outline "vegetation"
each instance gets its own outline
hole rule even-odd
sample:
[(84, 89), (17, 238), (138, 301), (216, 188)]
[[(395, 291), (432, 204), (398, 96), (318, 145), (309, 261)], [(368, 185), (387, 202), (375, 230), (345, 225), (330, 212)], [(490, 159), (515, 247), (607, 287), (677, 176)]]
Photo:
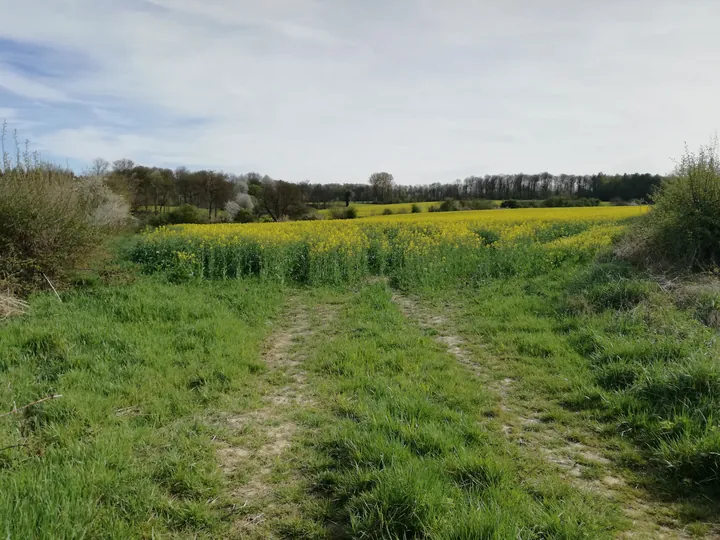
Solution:
[[(0, 181), (0, 277), (20, 276), (24, 283), (73, 270), (103, 235), (128, 218), (118, 194), (129, 194), (136, 212), (152, 207), (151, 223), (160, 227), (123, 241), (116, 259), (98, 270), (75, 275), (73, 289), (33, 294), (25, 301), (0, 293), (0, 494), (0, 529), (7, 538), (389, 538), (500, 538), (555, 539), (682, 536), (715, 537), (720, 530), (716, 509), (720, 496), (720, 371), (717, 364), (720, 290), (713, 275), (667, 280), (617, 258), (613, 251), (657, 269), (717, 270), (720, 198), (715, 147), (684, 157), (671, 179), (654, 193), (655, 206), (603, 206), (589, 194), (605, 185), (538, 176), (499, 183), (504, 201), (484, 199), (490, 180), (468, 182), (469, 191), (402, 205), (349, 204), (358, 192), (345, 185), (344, 206), (326, 209), (332, 220), (317, 220), (304, 186), (252, 175), (233, 177), (210, 171), (170, 173), (97, 159), (83, 178), (28, 157), (5, 158)], [(371, 177), (373, 200), (391, 202), (400, 192), (387, 172)], [(543, 192), (544, 201), (525, 197)]]
[(223, 412), (243, 410), (256, 404), (262, 389), (260, 377), (265, 367), (258, 361), (258, 348), (266, 333), (268, 319), (276, 314), (283, 294), (279, 287), (257, 283), (196, 283), (186, 286), (173, 286), (156, 279), (141, 279), (126, 285), (98, 285), (63, 294), (62, 304), (52, 296), (37, 297), (28, 315), (0, 325), (0, 401), (9, 410), (53, 394), (63, 397), (0, 418), (0, 531), (8, 538), (136, 538), (188, 530), (209, 534), (222, 528), (223, 499), (212, 505), (207, 502), (222, 495), (222, 478), (217, 468), (211, 436), (224, 432), (217, 425)]
[(104, 233), (127, 225), (130, 218), (125, 201), (109, 190), (103, 180), (95, 177), (77, 177), (71, 172), (40, 161), (38, 157), (26, 150), (22, 156), (18, 147), (15, 160), (4, 150), (5, 135), (4, 128), (0, 139), (3, 143), (0, 172), (0, 282), (11, 289), (20, 288), (24, 289), (42, 280), (55, 277), (73, 268), (96, 247)]
[(655, 267), (660, 266), (684, 270), (713, 270), (720, 264), (720, 187), (720, 162), (716, 141), (694, 153), (688, 150), (678, 164), (672, 176), (657, 191), (653, 197), (655, 204), (652, 212), (634, 227), (633, 233), (629, 235), (620, 251), (626, 257)]
[(473, 176), (450, 183), (413, 186), (397, 184), (392, 174), (386, 172), (374, 173), (367, 184), (313, 184), (308, 181), (297, 183), (286, 182), (253, 172), (240, 175), (208, 170), (191, 171), (183, 167), (174, 170), (141, 166), (128, 159), (117, 160), (111, 165), (103, 159), (96, 159), (90, 171), (93, 176), (105, 178), (114, 190), (127, 198), (134, 212), (151, 207), (154, 213), (162, 213), (165, 208), (187, 204), (206, 209), (208, 220), (218, 217), (222, 209), (230, 205), (231, 220), (235, 220), (236, 208), (244, 208), (242, 222), (257, 220), (265, 215), (276, 221), (293, 215), (277, 215), (284, 210), (300, 218), (308, 214), (307, 206), (318, 209), (326, 209), (334, 204), (372, 202), (376, 204), (407, 203), (425, 203), (452, 199), (468, 209), (486, 209), (485, 202), (510, 199), (526, 201), (553, 200), (559, 203), (550, 206), (575, 206), (577, 199), (594, 199), (606, 201), (646, 201), (664, 178), (658, 175), (642, 174), (608, 175), (526, 174)]
[(540, 272), (566, 259), (588, 260), (602, 247), (606, 246), (624, 229), (616, 220), (643, 214), (643, 207), (599, 207), (592, 209), (561, 209), (469, 212), (445, 214), (411, 214), (370, 218), (362, 221), (324, 221), (242, 225), (192, 225), (160, 230), (144, 235), (134, 250), (133, 259), (149, 272), (170, 270), (187, 276), (225, 279), (255, 274), (266, 279), (318, 284), (337, 284), (352, 283), (371, 275), (389, 276), (399, 286), (439, 285), (450, 280), (472, 281), (485, 274), (512, 268), (518, 273)]

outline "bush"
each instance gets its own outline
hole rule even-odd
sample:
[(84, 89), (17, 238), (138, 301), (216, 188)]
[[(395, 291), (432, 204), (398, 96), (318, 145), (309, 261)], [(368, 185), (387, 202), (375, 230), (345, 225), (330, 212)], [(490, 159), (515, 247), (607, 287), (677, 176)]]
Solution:
[(348, 207), (336, 207), (330, 209), (330, 219), (353, 219), (357, 218), (357, 209), (353, 205)]
[(239, 208), (235, 214), (234, 218), (234, 222), (239, 223), (246, 223), (255, 222), (256, 218), (252, 211), (243, 208)]
[(72, 172), (26, 157), (23, 163), (13, 164), (6, 153), (0, 170), (0, 254), (0, 279), (26, 287), (44, 279), (42, 275), (57, 276), (70, 270), (98, 245), (103, 234), (113, 229), (126, 226), (130, 220), (127, 204), (109, 189), (100, 178), (77, 178)]
[(543, 207), (578, 207), (599, 206), (600, 200), (596, 198), (588, 198), (584, 197), (580, 198), (573, 198), (562, 195), (550, 197), (541, 202)]
[(483, 210), (496, 209), (497, 205), (491, 200), (481, 199), (471, 199), (473, 200), (461, 201), (461, 205), (465, 208), (472, 210)]
[(382, 213), (382, 215), (392, 215), (393, 213), (392, 209), (388, 208), (385, 208)]
[(168, 217), (168, 222), (171, 224), (181, 224), (204, 223), (207, 221), (206, 216), (202, 213), (193, 205), (186, 204), (178, 207), (167, 213)]
[(441, 204), (438, 210), (442, 212), (457, 211), (459, 208), (457, 201), (451, 198), (446, 198)]
[(644, 263), (651, 266), (694, 271), (715, 269), (720, 263), (720, 161), (717, 154), (717, 141), (703, 147), (696, 153), (687, 151), (678, 164), (673, 174), (653, 194), (654, 206), (644, 219), (638, 221), (618, 250), (618, 254), (636, 262)]
[(413, 203), (411, 207), (411, 213), (421, 213), (422, 211), (422, 207), (416, 203)]
[(516, 209), (521, 207), (521, 204), (516, 200), (511, 200), (506, 200), (502, 202), (500, 206), (501, 208)]

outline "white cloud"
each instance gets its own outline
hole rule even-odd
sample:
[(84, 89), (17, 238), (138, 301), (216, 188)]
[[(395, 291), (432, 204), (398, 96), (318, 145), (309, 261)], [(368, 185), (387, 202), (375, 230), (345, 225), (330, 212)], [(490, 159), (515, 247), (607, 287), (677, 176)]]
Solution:
[(68, 97), (63, 92), (53, 88), (43, 83), (21, 75), (0, 64), (0, 88), (30, 99), (48, 101), (68, 101)]
[(102, 0), (0, 0), (4, 20), (0, 36), (86, 56), (88, 68), (58, 80), (53, 86), (6, 66), (0, 67), (0, 86), (29, 99), (55, 103), (62, 110), (64, 100), (84, 104), (90, 114), (79, 119), (75, 110), (64, 117), (65, 124), (34, 130), (33, 138), (55, 153), (78, 159), (130, 157), (147, 163), (188, 164), (238, 170), (254, 169), (291, 180), (362, 181), (374, 170), (389, 169), (403, 182), (447, 180), (471, 174), (547, 170), (558, 172), (666, 171), (685, 140), (695, 146), (715, 132), (720, 106), (716, 97), (720, 76), (713, 68), (720, 51), (714, 32), (720, 6), (711, 0), (574, 2), (570, 0), (487, 2), (416, 0), (369, 2), (298, 0), (152, 0), (143, 3)]

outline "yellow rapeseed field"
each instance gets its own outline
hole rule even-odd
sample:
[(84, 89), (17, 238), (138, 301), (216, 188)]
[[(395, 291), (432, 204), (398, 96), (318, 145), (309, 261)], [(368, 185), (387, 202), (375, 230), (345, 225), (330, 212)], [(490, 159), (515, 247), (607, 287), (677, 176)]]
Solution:
[(645, 206), (497, 210), (379, 216), (361, 220), (237, 224), (185, 225), (158, 229), (145, 235), (135, 252), (135, 259), (151, 270), (169, 270), (179, 277), (197, 276), (223, 279), (252, 274), (272, 279), (334, 284), (356, 280), (370, 274), (387, 275), (399, 281), (431, 283), (436, 280), (480, 275), (493, 270), (498, 264), (523, 271), (538, 264), (556, 264), (560, 260), (587, 258), (612, 242), (624, 229), (624, 222), (647, 211)]

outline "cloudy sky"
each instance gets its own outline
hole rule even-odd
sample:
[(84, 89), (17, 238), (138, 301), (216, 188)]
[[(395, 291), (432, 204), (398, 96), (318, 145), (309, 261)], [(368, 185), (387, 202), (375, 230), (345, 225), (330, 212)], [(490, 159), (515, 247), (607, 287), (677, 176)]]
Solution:
[(720, 41), (717, 37), (720, 3), (715, 0), (0, 0), (0, 115), (46, 155), (79, 168), (98, 155), (110, 160), (127, 157), (144, 164), (217, 168), (239, 173), (254, 170), (291, 181), (363, 181), (375, 170), (389, 170), (401, 184), (449, 181), (472, 174), (550, 171), (554, 173), (667, 172), (685, 144), (697, 146), (715, 134), (720, 116)]

